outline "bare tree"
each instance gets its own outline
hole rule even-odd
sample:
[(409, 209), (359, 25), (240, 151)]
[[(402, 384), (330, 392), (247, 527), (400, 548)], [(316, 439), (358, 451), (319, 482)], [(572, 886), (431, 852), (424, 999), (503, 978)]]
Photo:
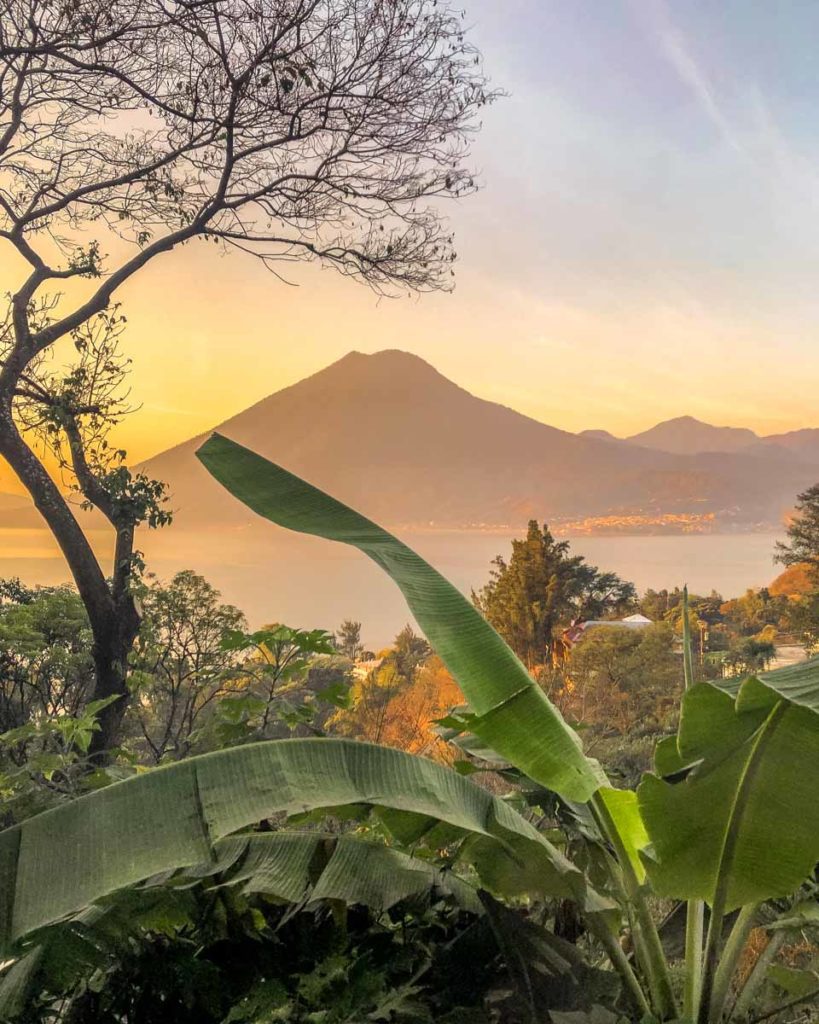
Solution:
[[(478, 53), (464, 36), (462, 17), (440, 0), (4, 0), (0, 30), (0, 235), (28, 266), (19, 284), (11, 290), (8, 319), (0, 341), (0, 451), (28, 490), (66, 557), (92, 624), (97, 699), (126, 692), (127, 659), (140, 623), (130, 590), (136, 526), (164, 523), (159, 484), (131, 475), (106, 446), (103, 428), (118, 413), (108, 386), (121, 367), (111, 342), (119, 328), (112, 304), (117, 289), (156, 256), (197, 239), (252, 254), (278, 275), (289, 261), (317, 260), (386, 292), (447, 287), (455, 254), (437, 200), (473, 191), (474, 183), (464, 163), (479, 110), (489, 99)], [(62, 491), (50, 478), (24, 427), (33, 422), (59, 451), (85, 501), (106, 515), (117, 534), (115, 562), (109, 582)], [(81, 365), (49, 377), (45, 357), (63, 339), (74, 339)], [(105, 708), (95, 744), (101, 750), (115, 742), (125, 700)], [(114, 361), (105, 384), (106, 351)]]

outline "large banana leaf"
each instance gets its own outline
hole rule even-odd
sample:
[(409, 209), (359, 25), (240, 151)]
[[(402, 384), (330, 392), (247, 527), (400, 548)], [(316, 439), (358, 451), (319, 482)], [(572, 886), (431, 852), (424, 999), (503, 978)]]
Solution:
[[(245, 894), (260, 893), (288, 902), (310, 904), (333, 901), (366, 906), (378, 912), (387, 910), (401, 901), (434, 892), (454, 897), (463, 908), (477, 914), (483, 913), (483, 907), (475, 889), (450, 870), (445, 870), (430, 861), (411, 856), (399, 850), (352, 835), (331, 835), (323, 833), (282, 831), (231, 836), (215, 844), (219, 881), (223, 884), (238, 885)], [(213, 867), (209, 864), (192, 870), (191, 875), (213, 874)]]
[[(139, 887), (115, 894), (103, 906), (97, 905), (38, 934), (36, 945), (0, 972), (0, 1021), (13, 1020), (22, 1014), (43, 972), (78, 977), (106, 961), (100, 950), (117, 949), (139, 931), (161, 931), (168, 934), (189, 923), (199, 911), (196, 901), (189, 896), (187, 882), (201, 880), (210, 886), (236, 886), (247, 896), (256, 893), (308, 908), (324, 901), (365, 906), (379, 913), (407, 899), (451, 896), (464, 909), (482, 916), (485, 908), (475, 889), (451, 871), (392, 848), (351, 835), (280, 831), (232, 836), (214, 843), (214, 860), (168, 877), (148, 881), (148, 888)], [(176, 902), (184, 895), (189, 899), (181, 916)]]
[(244, 746), (197, 757), (126, 780), (32, 818), (0, 833), (0, 952), (24, 934), (69, 915), (112, 892), (162, 872), (217, 860), (216, 841), (275, 813), (299, 814), (318, 809), (362, 804), (409, 814), (414, 822), (444, 822), (455, 837), (473, 837), (475, 844), (464, 849), (486, 875), (489, 888), (500, 882), (512, 888), (558, 893), (586, 901), (584, 876), (507, 804), (442, 765), (389, 748), (337, 739), (290, 739)]
[[(767, 689), (796, 705), (805, 707), (819, 714), (819, 658), (815, 658), (761, 674), (754, 677)], [(739, 677), (718, 681), (716, 685), (736, 696), (747, 679)]]
[(470, 730), (536, 781), (569, 799), (586, 802), (602, 782), (583, 754), (576, 735), (536, 685), (514, 653), (468, 601), (455, 587), (401, 541), (358, 513), (290, 473), (229, 439), (214, 434), (196, 454), (216, 479), (255, 512), (286, 528), (355, 546), (373, 560), (397, 583), (418, 623), (462, 689), (476, 717), (470, 723)]
[(724, 685), (698, 684), (685, 693), (676, 747), (666, 742), (658, 751), (658, 771), (676, 781), (648, 775), (639, 788), (639, 804), (654, 850), (646, 865), (658, 893), (679, 898), (700, 898), (723, 905), (726, 912), (749, 903), (794, 892), (811, 872), (819, 856), (819, 662), (815, 661), (793, 669), (786, 669)]

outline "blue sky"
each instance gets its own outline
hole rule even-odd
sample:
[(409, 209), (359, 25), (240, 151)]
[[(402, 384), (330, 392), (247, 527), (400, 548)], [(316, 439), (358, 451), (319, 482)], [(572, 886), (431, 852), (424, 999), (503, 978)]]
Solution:
[(815, 313), (813, 281), (819, 253), (819, 101), (815, 48), (819, 33), (819, 5), (803, 2), (664, 2), (660, 0), (599, 0), (595, 2), (512, 0), (503, 4), (477, 0), (471, 5), (479, 39), (485, 38), (490, 67), (512, 95), (500, 106), (504, 116), (480, 142), (479, 151), (493, 192), (503, 180), (521, 185), (510, 205), (509, 241), (538, 232), (544, 241), (529, 268), (549, 290), (606, 293), (609, 286), (673, 293), (675, 286), (734, 314), (736, 303), (759, 304), (763, 314), (777, 301)]
[[(724, 422), (745, 422), (764, 430), (819, 423), (812, 399), (819, 383), (819, 299), (819, 70), (815, 56), (819, 30), (819, 5), (802, 0), (705, 2), (653, 0), (508, 0), (472, 0), (469, 12), (493, 75), (511, 94), (494, 109), (476, 149), (487, 187), (473, 211), (465, 206), (458, 214), (463, 249), (480, 269), (544, 308), (544, 333), (527, 338), (535, 350), (598, 362), (611, 381), (609, 396), (594, 372), (589, 395), (575, 394), (571, 408), (555, 406), (554, 420), (579, 427), (581, 419), (621, 431), (657, 415), (687, 411)], [(586, 331), (571, 331), (571, 318), (590, 321)], [(627, 382), (632, 373), (639, 379), (639, 402)], [(531, 370), (541, 360), (530, 353), (525, 360)], [(568, 321), (561, 333), (560, 308)]]

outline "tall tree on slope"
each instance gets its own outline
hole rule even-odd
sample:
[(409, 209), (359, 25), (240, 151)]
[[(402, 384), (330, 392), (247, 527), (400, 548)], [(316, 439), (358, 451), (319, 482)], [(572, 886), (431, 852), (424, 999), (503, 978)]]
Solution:
[[(104, 375), (123, 369), (114, 345), (120, 322), (113, 301), (118, 289), (155, 258), (195, 239), (254, 255), (275, 273), (292, 260), (316, 260), (383, 291), (440, 289), (451, 283), (452, 243), (436, 200), (470, 193), (475, 185), (464, 163), (479, 109), (489, 100), (478, 54), (465, 37), (460, 17), (439, 0), (86, 0), (7, 0), (0, 25), (0, 239), (13, 249), (24, 270), (12, 293), (0, 345), (0, 453), (18, 475), (63, 551), (91, 620), (96, 681), (93, 697), (123, 696), (105, 709), (94, 745), (101, 751), (115, 742), (125, 703), (127, 661), (140, 621), (130, 590), (136, 526), (164, 523), (161, 486), (131, 474), (103, 443), (104, 428), (119, 413)], [(59, 452), (84, 500), (107, 517), (116, 535), (116, 555), (110, 581), (25, 427), (30, 420)], [(46, 371), (45, 355), (73, 340), (80, 360), (63, 374)], [(104, 254), (109, 243), (122, 256), (110, 265)]]
[(471, 594), (475, 605), (530, 669), (548, 663), (554, 654), (560, 630), (575, 619), (600, 619), (632, 607), (637, 599), (634, 587), (612, 572), (603, 572), (585, 562), (584, 557), (571, 554), (569, 542), (555, 540), (548, 527), (533, 520), (529, 522), (526, 539), (512, 540), (512, 554), (508, 562), (500, 555), (494, 559), (489, 581), (479, 592)]
[(803, 564), (809, 567), (809, 571), (815, 583), (819, 586), (819, 483), (797, 496), (796, 513), (787, 528), (789, 543), (777, 542), (776, 560), (787, 566)]

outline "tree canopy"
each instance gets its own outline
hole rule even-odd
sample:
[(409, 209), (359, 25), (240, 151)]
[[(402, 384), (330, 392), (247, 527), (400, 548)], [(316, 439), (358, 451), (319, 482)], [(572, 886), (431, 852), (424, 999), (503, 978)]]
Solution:
[(533, 519), (529, 524), (526, 539), (512, 541), (512, 554), (508, 562), (500, 555), (495, 558), (489, 581), (479, 592), (473, 592), (473, 600), (480, 611), (528, 666), (543, 665), (554, 653), (561, 629), (577, 619), (600, 619), (633, 607), (636, 597), (635, 587), (612, 572), (603, 572), (587, 563), (582, 556), (571, 554), (569, 541), (556, 541), (546, 524), (542, 527)]
[(798, 495), (795, 513), (787, 528), (788, 543), (778, 542), (776, 560), (787, 566), (803, 564), (809, 567), (815, 583), (819, 586), (819, 483)]

